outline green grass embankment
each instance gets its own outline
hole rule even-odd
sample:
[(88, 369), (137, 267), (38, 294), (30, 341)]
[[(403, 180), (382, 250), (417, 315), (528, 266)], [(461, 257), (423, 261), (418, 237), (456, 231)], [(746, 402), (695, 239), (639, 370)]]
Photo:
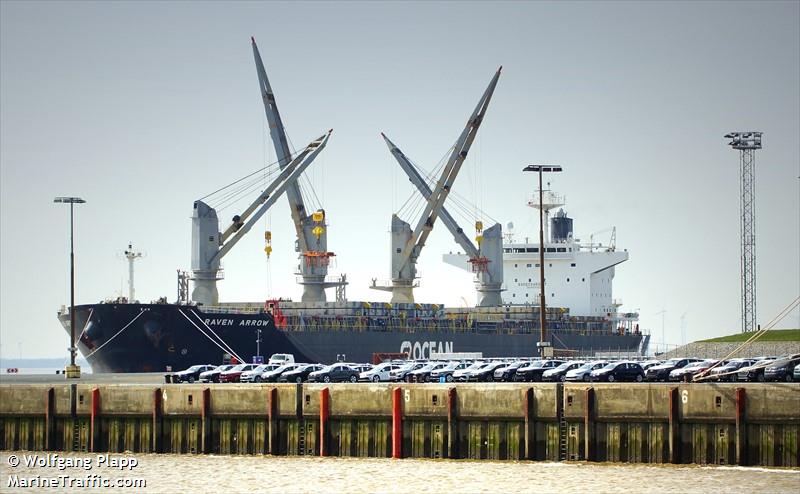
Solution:
[[(762, 342), (796, 341), (800, 341), (800, 329), (792, 329), (788, 330), (769, 330), (755, 341)], [(707, 342), (711, 343), (724, 342), (743, 342), (752, 337), (754, 333), (739, 333), (737, 334), (731, 335), (704, 340), (700, 340), (699, 342)]]

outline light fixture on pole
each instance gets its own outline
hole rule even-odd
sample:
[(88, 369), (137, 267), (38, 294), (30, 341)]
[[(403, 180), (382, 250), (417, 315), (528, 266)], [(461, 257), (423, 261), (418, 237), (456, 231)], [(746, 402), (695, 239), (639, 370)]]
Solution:
[(75, 328), (76, 324), (75, 317), (74, 288), (74, 231), (73, 227), (74, 209), (74, 204), (81, 204), (87, 201), (77, 197), (56, 197), (53, 202), (56, 203), (66, 203), (70, 205), (70, 345), (69, 349), (70, 353), (70, 364), (66, 370), (66, 378), (80, 378), (80, 367), (75, 363), (77, 350), (75, 339)]
[(539, 224), (540, 284), (540, 341), (536, 344), (541, 349), (539, 354), (543, 357), (553, 355), (552, 347), (546, 337), (546, 318), (544, 262), (544, 253), (545, 249), (543, 223), (544, 208), (543, 199), (542, 174), (548, 172), (561, 172), (563, 168), (559, 165), (528, 165), (522, 170), (528, 172), (537, 172), (539, 185)]

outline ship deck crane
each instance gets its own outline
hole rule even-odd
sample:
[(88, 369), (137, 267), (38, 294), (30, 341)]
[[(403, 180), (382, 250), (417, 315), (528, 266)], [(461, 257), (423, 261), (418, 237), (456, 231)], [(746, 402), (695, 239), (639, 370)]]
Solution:
[[(324, 302), (326, 298), (325, 289), (342, 285), (345, 281), (325, 281), (328, 271), (329, 260), (334, 254), (327, 250), (327, 234), (324, 209), (307, 214), (299, 184), (295, 181), (287, 186), (286, 195), (288, 199), (297, 237), (297, 249), (302, 259), (299, 268), (299, 273), (302, 277), (303, 292), (301, 300), (305, 302)], [(285, 130), (276, 102), (274, 93), (269, 81), (255, 40), (251, 37), (252, 46), (261, 94), (270, 130), (270, 136), (274, 145), (279, 166), (282, 170), (290, 161), (291, 155)]]
[(391, 232), (392, 236), (392, 275), (391, 286), (386, 287), (373, 284), (370, 288), (392, 292), (392, 303), (410, 303), (414, 301), (413, 291), (416, 274), (416, 262), (440, 212), (473, 142), (487, 109), (501, 72), (501, 66), (490, 82), (456, 142), (439, 178), (434, 188), (426, 198), (426, 205), (413, 231), (408, 223), (402, 220), (395, 214), (392, 218)]
[(191, 299), (199, 304), (214, 305), (218, 304), (218, 292), (215, 284), (220, 279), (220, 261), (255, 224), (283, 193), (296, 184), (299, 177), (325, 147), (332, 131), (313, 141), (290, 161), (281, 171), (277, 178), (239, 215), (234, 216), (231, 223), (224, 232), (219, 233), (219, 221), (215, 209), (200, 200), (194, 202), (192, 241), (192, 279), (195, 281)]
[[(439, 216), (453, 236), (455, 241), (464, 249), (477, 275), (478, 306), (498, 306), (503, 304), (500, 294), (503, 278), (502, 247), (502, 227), (498, 223), (482, 232), (482, 240), (478, 246), (474, 245), (445, 207), (442, 206)], [(384, 139), (391, 152), (411, 181), (426, 201), (432, 194), (430, 187), (404, 153), (386, 136), (382, 133)]]

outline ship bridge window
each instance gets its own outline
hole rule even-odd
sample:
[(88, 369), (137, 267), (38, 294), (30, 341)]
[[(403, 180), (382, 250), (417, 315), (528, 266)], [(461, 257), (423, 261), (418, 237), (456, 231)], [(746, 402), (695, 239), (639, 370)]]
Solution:
[(527, 252), (531, 252), (535, 253), (538, 252), (538, 248), (527, 248), (526, 250)]
[(548, 248), (547, 247), (546, 252), (556, 252), (556, 248)]
[(576, 267), (576, 263), (571, 263), (571, 267)]
[(512, 250), (516, 253), (524, 253), (525, 251), (525, 249), (523, 248), (515, 248)]
[(557, 248), (557, 252), (566, 252), (566, 248)]
[(505, 248), (503, 249), (504, 253), (511, 253), (512, 249), (508, 248)]
[(519, 266), (515, 263), (514, 266), (516, 268)]
[(526, 264), (526, 267), (529, 268), (531, 267), (531, 264)]
[(566, 280), (568, 282), (570, 282), (570, 278), (567, 277)]

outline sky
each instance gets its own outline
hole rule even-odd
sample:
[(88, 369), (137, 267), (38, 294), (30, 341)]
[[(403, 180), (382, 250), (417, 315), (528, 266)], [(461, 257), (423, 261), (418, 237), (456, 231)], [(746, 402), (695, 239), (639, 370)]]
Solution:
[[(305, 174), (328, 215), (328, 248), (336, 254), (330, 274), (347, 273), (349, 300), (388, 300), (390, 294), (367, 289), (372, 278), (389, 279), (389, 222), (413, 191), (380, 137), (382, 131), (421, 167), (431, 171), (454, 142), (494, 72), (502, 65), (502, 75), (472, 149), (453, 190), (486, 213), (470, 218), (514, 223), (517, 237), (535, 236), (539, 218), (525, 203), (536, 187), (535, 177), (520, 170), (529, 163), (558, 163), (565, 171), (551, 178), (552, 189), (564, 194), (577, 238), (607, 242), (615, 226), (617, 248), (629, 250), (630, 259), (617, 267), (613, 296), (641, 314), (641, 326), (671, 345), (740, 331), (739, 240), (739, 157), (722, 136), (729, 131), (764, 131), (764, 147), (756, 155), (757, 319), (763, 326), (800, 295), (800, 4), (795, 2), (69, 2), (1, 1), (0, 16), (0, 357), (49, 357), (65, 355), (68, 339), (55, 318), (58, 308), (69, 303), (69, 207), (52, 203), (55, 196), (79, 196), (88, 201), (75, 209), (76, 303), (93, 303), (127, 293), (127, 263), (121, 256), (129, 242), (146, 255), (136, 263), (136, 295), (139, 300), (176, 299), (176, 269), (189, 269), (192, 202), (274, 160), (251, 51), (250, 36), (256, 37), (291, 142), (298, 149), (333, 127), (330, 143)], [(282, 198), (224, 260), (225, 280), (218, 284), (222, 301), (260, 301), (274, 297), (300, 299), (301, 289), (295, 282), (294, 232), (286, 200)], [(470, 274), (442, 263), (441, 254), (459, 249), (441, 223), (435, 228), (419, 260), (417, 300), (457, 307), (476, 302)], [(776, 327), (800, 328), (797, 309)], [(262, 230), (272, 231), (273, 255), (266, 258)], [(219, 213), (224, 225), (238, 210), (230, 208)]]

